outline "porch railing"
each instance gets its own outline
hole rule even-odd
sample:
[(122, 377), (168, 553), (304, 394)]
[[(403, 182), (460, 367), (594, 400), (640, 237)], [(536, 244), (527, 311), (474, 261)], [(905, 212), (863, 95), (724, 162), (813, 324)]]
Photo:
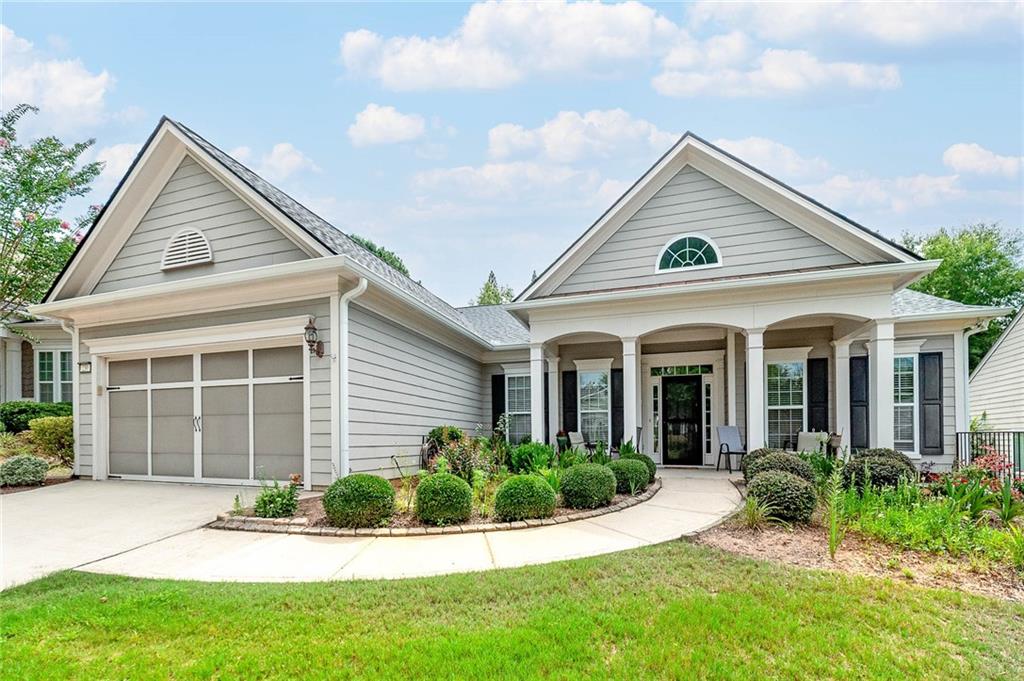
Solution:
[(996, 454), (1007, 467), (1007, 475), (1014, 479), (1024, 479), (1024, 431), (977, 431), (973, 432), (956, 432), (956, 454), (955, 467), (969, 466), (977, 458)]

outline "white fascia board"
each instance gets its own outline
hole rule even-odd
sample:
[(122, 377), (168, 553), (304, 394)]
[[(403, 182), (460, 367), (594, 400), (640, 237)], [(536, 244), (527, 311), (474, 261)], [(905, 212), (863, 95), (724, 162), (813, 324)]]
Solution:
[(985, 308), (965, 310), (953, 310), (942, 312), (915, 314), (914, 313), (893, 317), (897, 323), (961, 319), (983, 321), (1011, 314), (1016, 310), (1014, 308), (1000, 307), (985, 307)]
[(921, 272), (927, 273), (937, 268), (941, 261), (930, 260), (905, 263), (893, 263), (808, 272), (800, 272), (722, 281), (689, 283), (597, 293), (587, 293), (515, 302), (506, 305), (507, 309), (515, 311), (554, 307), (576, 304), (606, 302), (675, 295), (682, 293), (703, 293), (762, 287), (769, 285), (789, 285)]
[(83, 341), (89, 347), (91, 354), (104, 355), (121, 353), (142, 352), (150, 353), (170, 350), (177, 351), (187, 347), (206, 347), (232, 344), (248, 347), (259, 341), (271, 341), (289, 338), (300, 339), (304, 336), (304, 328), (310, 317), (304, 315), (206, 327), (198, 330), (193, 328), (125, 336), (88, 339)]

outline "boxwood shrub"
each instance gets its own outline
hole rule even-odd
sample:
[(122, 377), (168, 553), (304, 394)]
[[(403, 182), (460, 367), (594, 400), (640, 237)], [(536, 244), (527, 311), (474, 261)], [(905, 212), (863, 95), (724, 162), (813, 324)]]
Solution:
[(0, 423), (7, 432), (18, 433), (29, 429), (29, 422), (34, 419), (49, 416), (72, 416), (72, 406), (71, 402), (47, 403), (28, 401), (11, 401), (0, 404)]
[(648, 471), (648, 484), (652, 483), (656, 480), (657, 466), (651, 457), (638, 452), (632, 452), (619, 455), (621, 459), (631, 459), (643, 462)]
[(415, 501), (415, 511), (418, 518), (425, 523), (435, 525), (448, 525), (462, 523), (469, 519), (472, 508), (472, 491), (468, 483), (460, 478), (449, 473), (437, 473), (426, 477), (417, 485)]
[(740, 468), (746, 477), (746, 470), (748, 466), (760, 458), (769, 454), (776, 453), (785, 453), (784, 450), (775, 448), (760, 448), (749, 452), (743, 456), (740, 462)]
[(618, 459), (609, 463), (608, 467), (613, 473), (616, 479), (616, 492), (622, 494), (632, 494), (645, 490), (648, 484), (649, 473), (646, 465), (641, 461), (633, 459)]
[(855, 459), (862, 459), (872, 457), (878, 457), (887, 458), (897, 462), (904, 466), (910, 473), (916, 474), (916, 467), (911, 459), (907, 455), (893, 449), (885, 448), (869, 448), (856, 451), (851, 458), (851, 461)]
[(748, 486), (748, 493), (758, 500), (771, 506), (773, 516), (786, 521), (797, 522), (805, 522), (809, 521), (815, 507), (816, 499), (814, 488), (809, 482), (798, 476), (783, 470), (767, 470), (755, 476)]
[(614, 497), (617, 484), (616, 478), (611, 469), (601, 464), (581, 463), (569, 467), (563, 474), (561, 484), (563, 500), (567, 507), (581, 509), (590, 509), (608, 505)]
[(866, 469), (872, 486), (881, 488), (896, 487), (901, 479), (913, 480), (917, 474), (912, 465), (907, 465), (895, 458), (887, 456), (855, 456), (848, 461), (843, 470), (844, 483), (861, 491), (864, 486)]
[(40, 485), (44, 482), (48, 468), (47, 462), (41, 458), (29, 455), (17, 455), (6, 460), (0, 466), (0, 485), (7, 486), (17, 486)]
[(549, 517), (553, 515), (556, 501), (556, 495), (551, 485), (543, 478), (537, 475), (516, 475), (507, 479), (496, 489), (494, 505), (496, 519), (503, 522)]
[(745, 472), (745, 478), (748, 482), (756, 477), (760, 473), (771, 470), (781, 470), (786, 471), (813, 483), (815, 479), (813, 470), (809, 464), (795, 455), (783, 452), (772, 452), (759, 457), (747, 466)]
[(67, 468), (74, 464), (73, 416), (49, 416), (33, 419), (29, 423), (32, 440), (40, 449), (42, 453), (58, 461)]
[(357, 473), (338, 479), (327, 488), (322, 499), (322, 506), (332, 526), (349, 528), (366, 527), (377, 527), (386, 523), (394, 513), (395, 503), (395, 491), (391, 484), (383, 478), (369, 474)]

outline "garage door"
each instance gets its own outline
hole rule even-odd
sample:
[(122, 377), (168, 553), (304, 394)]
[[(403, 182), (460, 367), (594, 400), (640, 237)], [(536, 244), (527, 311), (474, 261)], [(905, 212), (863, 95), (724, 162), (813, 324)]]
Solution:
[(291, 475), (304, 473), (304, 383), (302, 346), (295, 345), (132, 359), (109, 359), (107, 381), (109, 474), (114, 476), (209, 482), (231, 482), (261, 480), (287, 480)]

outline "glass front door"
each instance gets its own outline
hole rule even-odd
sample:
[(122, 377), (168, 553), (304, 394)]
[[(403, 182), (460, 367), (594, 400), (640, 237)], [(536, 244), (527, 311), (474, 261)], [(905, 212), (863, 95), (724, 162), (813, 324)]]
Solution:
[(699, 374), (685, 376), (663, 376), (661, 380), (661, 430), (663, 462), (669, 465), (699, 465), (703, 464), (702, 409), (702, 378)]

